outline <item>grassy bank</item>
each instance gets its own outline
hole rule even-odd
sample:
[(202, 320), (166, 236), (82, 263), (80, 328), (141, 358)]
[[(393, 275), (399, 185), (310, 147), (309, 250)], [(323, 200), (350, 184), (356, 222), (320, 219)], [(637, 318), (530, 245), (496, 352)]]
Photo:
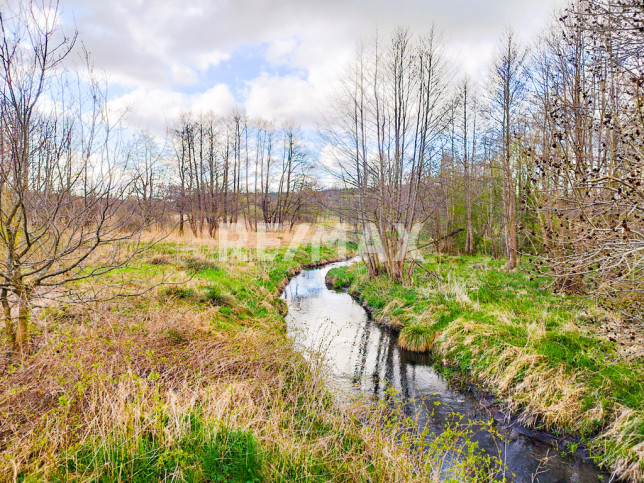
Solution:
[(384, 276), (368, 278), (363, 264), (332, 270), (328, 279), (336, 288), (345, 287), (371, 308), (376, 319), (400, 330), (399, 344), (410, 350), (433, 351), (447, 369), (479, 384), (494, 394), (512, 411), (520, 414), (525, 423), (557, 433), (565, 433), (582, 438), (588, 445), (598, 461), (611, 468), (621, 477), (633, 481), (644, 480), (644, 357), (641, 332), (622, 323), (618, 316), (602, 310), (594, 301), (552, 294), (548, 280), (534, 278), (522, 271), (508, 273), (501, 268), (501, 262), (481, 257), (430, 257), (415, 273), (413, 282), (407, 287)]
[[(287, 278), (312, 261), (310, 248), (291, 252), (279, 247), (271, 250), (272, 261), (258, 261), (244, 251), (241, 259), (218, 260), (217, 248), (205, 243), (170, 243), (159, 244), (133, 267), (109, 275), (117, 286), (127, 279), (127, 289), (140, 295), (83, 305), (51, 306), (33, 319), (33, 352), (23, 361), (8, 358), (4, 350), (0, 365), (0, 480), (5, 481), (210, 481), (221, 482), (290, 481), (434, 481), (446, 457), (446, 449), (461, 448), (462, 462), (453, 470), (458, 479), (486, 481), (494, 470), (476, 455), (475, 446), (464, 444), (468, 428), (454, 428), (429, 446), (410, 430), (415, 423), (393, 407), (338, 406), (326, 389), (319, 368), (294, 350), (284, 331), (285, 304), (278, 296)], [(336, 258), (336, 249), (326, 247), (320, 253), (322, 259)], [(167, 283), (155, 287), (154, 281), (162, 279)], [(100, 282), (109, 287), (109, 276)]]

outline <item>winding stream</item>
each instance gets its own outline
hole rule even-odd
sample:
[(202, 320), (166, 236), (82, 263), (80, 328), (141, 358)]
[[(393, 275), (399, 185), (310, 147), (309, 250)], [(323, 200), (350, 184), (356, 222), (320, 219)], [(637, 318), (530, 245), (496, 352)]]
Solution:
[[(453, 412), (459, 413), (474, 421), (496, 420), (494, 427), (503, 437), (503, 443), (486, 431), (479, 431), (475, 437), (482, 449), (495, 456), (500, 453), (509, 471), (506, 475), (511, 481), (550, 483), (608, 481), (605, 475), (601, 475), (589, 459), (582, 456), (563, 456), (538, 438), (539, 434), (527, 430), (480, 401), (472, 394), (453, 390), (431, 365), (427, 356), (410, 353), (399, 348), (396, 335), (371, 320), (364, 309), (348, 294), (329, 290), (325, 284), (325, 275), (332, 269), (352, 262), (340, 262), (304, 271), (292, 279), (282, 295), (288, 305), (287, 330), (302, 350), (322, 352), (332, 375), (332, 383), (340, 395), (373, 395), (382, 399), (388, 386), (395, 388), (411, 414), (420, 414), (419, 422), (430, 426), (430, 432), (440, 433)], [(508, 473), (516, 474), (513, 480)]]

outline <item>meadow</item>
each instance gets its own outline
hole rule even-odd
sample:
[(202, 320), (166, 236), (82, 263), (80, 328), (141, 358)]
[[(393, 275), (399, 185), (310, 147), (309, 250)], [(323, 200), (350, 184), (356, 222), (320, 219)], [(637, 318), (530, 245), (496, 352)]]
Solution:
[[(461, 464), (451, 470), (460, 479), (488, 481), (498, 468), (497, 460), (477, 454), (475, 445), (466, 443), (470, 431), (465, 423), (451, 428), (429, 443), (422, 432), (414, 431), (416, 422), (397, 407), (356, 403), (340, 404), (326, 388), (324, 365), (295, 351), (284, 330), (285, 304), (279, 295), (288, 279), (311, 261), (311, 246), (289, 251), (289, 239), (275, 239), (268, 261), (255, 259), (252, 249), (233, 250), (224, 257), (212, 241), (169, 239), (154, 245), (139, 261), (101, 278), (101, 285), (119, 287), (119, 296), (88, 304), (53, 304), (35, 312), (32, 320), (33, 340), (31, 353), (21, 360), (4, 356), (0, 361), (0, 481), (213, 481), (230, 482), (283, 481), (436, 481), (447, 451), (462, 446)], [(337, 247), (320, 247), (321, 260), (337, 259)]]

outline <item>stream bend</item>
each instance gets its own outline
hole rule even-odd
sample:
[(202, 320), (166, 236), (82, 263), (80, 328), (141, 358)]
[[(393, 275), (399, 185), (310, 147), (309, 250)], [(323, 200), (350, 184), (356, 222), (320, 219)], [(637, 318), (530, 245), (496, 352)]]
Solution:
[[(494, 417), (500, 420), (500, 414), (487, 407), (471, 394), (451, 389), (443, 378), (432, 366), (427, 355), (404, 351), (397, 345), (397, 336), (372, 320), (364, 309), (349, 294), (330, 290), (325, 285), (326, 274), (333, 268), (355, 263), (356, 259), (302, 271), (289, 282), (282, 296), (288, 305), (287, 328), (297, 347), (306, 353), (321, 353), (330, 370), (332, 386), (340, 397), (363, 395), (383, 398), (388, 387), (394, 387), (410, 415), (417, 414), (420, 424), (430, 426), (430, 433), (439, 434), (453, 413), (458, 413), (473, 421), (487, 421)], [(508, 470), (516, 475), (513, 481), (524, 483), (536, 481), (541, 483), (596, 482), (603, 481), (595, 465), (588, 458), (563, 456), (548, 445), (529, 436), (527, 431), (519, 425), (497, 421), (494, 428), (504, 437), (502, 442), (485, 430), (478, 432), (475, 437), (483, 451), (498, 456), (499, 450)]]

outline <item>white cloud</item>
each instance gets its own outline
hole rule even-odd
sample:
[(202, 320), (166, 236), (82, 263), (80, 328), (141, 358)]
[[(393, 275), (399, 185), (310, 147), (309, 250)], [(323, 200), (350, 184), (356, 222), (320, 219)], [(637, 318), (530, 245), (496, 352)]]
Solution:
[[(413, 32), (425, 32), (433, 25), (445, 33), (446, 50), (454, 59), (456, 65), (475, 77), (489, 65), (494, 48), (505, 25), (512, 24), (517, 32), (526, 36), (534, 35), (546, 22), (551, 11), (566, 0), (418, 0), (351, 0), (193, 0), (187, 4), (182, 0), (109, 0), (66, 0), (65, 5), (67, 27), (75, 20), (84, 44), (91, 53), (95, 66), (106, 71), (111, 82), (129, 89), (129, 93), (113, 101), (114, 105), (131, 105), (131, 122), (146, 125), (158, 133), (168, 120), (188, 107), (212, 106), (216, 109), (229, 110), (235, 103), (231, 92), (245, 92), (244, 104), (249, 115), (265, 117), (278, 121), (290, 120), (310, 127), (314, 126), (326, 108), (329, 90), (360, 39), (371, 39), (376, 28), (384, 34), (396, 25), (408, 25)], [(228, 73), (225, 79), (210, 78), (213, 68), (228, 60), (234, 61), (236, 52), (250, 48), (263, 55), (270, 74), (230, 62), (238, 72)]]
[(190, 110), (196, 113), (205, 113), (212, 112), (223, 115), (232, 111), (236, 106), (234, 98), (228, 87), (222, 83), (202, 93), (189, 95), (167, 89), (160, 89), (141, 87), (110, 101), (107, 109), (116, 114), (124, 114), (124, 120), (127, 125), (133, 128), (148, 131), (161, 139), (165, 136), (167, 125), (178, 119), (184, 111)]
[(326, 170), (332, 172), (336, 172), (340, 167), (338, 159), (342, 158), (342, 153), (340, 153), (336, 147), (330, 144), (326, 144), (321, 150), (319, 160), (322, 167)]
[(193, 111), (203, 113), (213, 112), (217, 114), (224, 115), (229, 113), (237, 107), (235, 100), (227, 85), (223, 84), (218, 84), (203, 93), (190, 97), (190, 107)]
[(284, 38), (282, 39), (278, 39), (270, 43), (266, 53), (266, 59), (271, 65), (275, 66), (286, 65), (290, 63), (293, 55), (299, 45), (297, 38)]
[(193, 69), (185, 65), (175, 63), (170, 66), (171, 74), (171, 78), (173, 83), (181, 85), (190, 85), (194, 84), (198, 82), (198, 73)]
[[(316, 0), (217, 0), (194, 0), (188, 5), (178, 0), (157, 0), (150, 2), (139, 0), (113, 0), (106, 2), (91, 0), (69, 0), (66, 5), (74, 11), (84, 42), (94, 54), (97, 64), (116, 74), (115, 79), (157, 84), (191, 82), (192, 78), (172, 75), (172, 65), (179, 64), (199, 72), (224, 60), (240, 46), (268, 44), (267, 59), (269, 63), (282, 65), (286, 62), (297, 68), (312, 69), (319, 65), (328, 64), (339, 54), (354, 46), (357, 40), (371, 35), (376, 27), (385, 32), (397, 24), (409, 25), (416, 32), (426, 31), (433, 24), (445, 31), (448, 42), (467, 42), (476, 50), (478, 44), (496, 40), (503, 27), (511, 22), (518, 31), (535, 33), (554, 6), (562, 4), (563, 0), (493, 0), (485, 2), (474, 0), (407, 0), (395, 2), (384, 0), (330, 0), (323, 2)], [(488, 55), (479, 56), (478, 68), (482, 67)]]
[(295, 75), (285, 76), (276, 76), (262, 75), (248, 83), (248, 92), (245, 105), (247, 114), (252, 118), (261, 118), (278, 122), (291, 122), (304, 127), (316, 127), (311, 125), (311, 121), (318, 118), (325, 106), (326, 100), (322, 90), (312, 83)]
[(493, 61), (496, 44), (496, 40), (473, 42), (465, 40), (452, 42), (447, 46), (446, 53), (455, 67), (473, 78), (481, 78), (483, 74), (481, 67), (491, 65)]
[(212, 67), (216, 67), (222, 62), (230, 58), (230, 54), (216, 50), (206, 52), (198, 55), (196, 65), (199, 70), (204, 71)]

